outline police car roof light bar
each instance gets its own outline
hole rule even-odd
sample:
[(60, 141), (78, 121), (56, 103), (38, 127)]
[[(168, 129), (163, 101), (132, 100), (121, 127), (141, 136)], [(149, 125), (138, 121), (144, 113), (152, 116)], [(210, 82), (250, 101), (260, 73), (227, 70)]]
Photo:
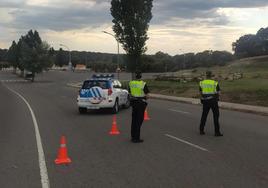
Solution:
[(114, 78), (114, 74), (94, 74), (93, 73), (92, 78)]

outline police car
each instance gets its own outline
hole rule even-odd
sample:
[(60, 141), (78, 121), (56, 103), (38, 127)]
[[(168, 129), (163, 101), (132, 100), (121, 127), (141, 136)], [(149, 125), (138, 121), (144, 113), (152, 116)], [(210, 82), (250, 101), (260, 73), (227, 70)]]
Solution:
[(122, 88), (122, 84), (116, 79), (114, 79), (114, 75), (93, 75), (91, 79), (87, 80), (84, 81), (79, 93), (77, 100), (78, 107), (80, 115), (81, 114), (86, 113), (88, 109), (92, 109), (93, 110), (95, 109), (110, 108), (113, 114), (118, 112), (120, 107), (128, 108), (130, 105), (130, 99), (129, 92), (125, 89)]

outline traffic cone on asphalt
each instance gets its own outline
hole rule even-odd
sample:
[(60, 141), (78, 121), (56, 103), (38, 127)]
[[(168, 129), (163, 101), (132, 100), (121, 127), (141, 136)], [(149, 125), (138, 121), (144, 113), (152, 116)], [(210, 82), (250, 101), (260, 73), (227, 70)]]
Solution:
[(119, 130), (118, 130), (116, 121), (116, 117), (114, 114), (113, 118), (112, 127), (110, 132), (108, 133), (111, 135), (116, 135), (120, 134)]
[(58, 151), (58, 155), (55, 161), (55, 164), (59, 165), (60, 164), (67, 164), (71, 163), (71, 159), (68, 156), (67, 152), (66, 141), (65, 136), (62, 136), (60, 142), (60, 147)]
[(149, 116), (148, 115), (147, 109), (145, 109), (144, 114), (144, 121), (146, 121), (150, 120)]

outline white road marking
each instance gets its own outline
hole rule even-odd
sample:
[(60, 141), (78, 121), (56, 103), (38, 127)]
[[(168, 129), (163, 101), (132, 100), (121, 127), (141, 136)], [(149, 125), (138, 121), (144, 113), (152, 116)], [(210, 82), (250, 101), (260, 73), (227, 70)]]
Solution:
[(209, 152), (207, 149), (199, 146), (191, 143), (182, 139), (176, 137), (168, 134), (166, 134), (164, 135), (170, 138), (174, 139), (183, 143), (191, 146), (200, 150), (204, 151)]
[(181, 113), (186, 114), (191, 114), (188, 112), (174, 109), (167, 109), (170, 111)]
[(36, 139), (38, 152), (39, 163), (40, 171), (41, 180), (42, 188), (49, 188), (50, 186), (49, 182), (48, 175), (45, 158), (40, 134), (37, 121), (33, 110), (32, 109), (30, 105), (24, 97), (18, 93), (7, 86), (6, 86), (10, 91), (14, 93), (18, 96), (24, 101), (28, 108), (31, 114), (34, 126)]
[(26, 80), (1, 80), (1, 82), (29, 82)]

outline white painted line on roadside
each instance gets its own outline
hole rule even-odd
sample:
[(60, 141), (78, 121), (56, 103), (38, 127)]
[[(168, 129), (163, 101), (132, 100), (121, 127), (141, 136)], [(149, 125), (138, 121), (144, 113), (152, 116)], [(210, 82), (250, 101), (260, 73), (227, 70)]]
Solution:
[(1, 82), (15, 82), (13, 83), (18, 82), (27, 82), (27, 80), (1, 80)]
[(194, 144), (184, 140), (171, 135), (167, 134), (164, 135), (170, 138), (174, 139), (183, 143), (191, 146), (200, 150), (208, 152), (210, 151), (208, 150), (207, 149)]
[(181, 113), (186, 114), (191, 114), (188, 112), (174, 109), (167, 109), (170, 111)]
[(42, 188), (49, 188), (50, 186), (49, 182), (48, 175), (45, 158), (40, 134), (37, 121), (33, 110), (32, 109), (30, 105), (24, 97), (17, 92), (13, 90), (7, 86), (6, 86), (10, 91), (14, 93), (18, 96), (24, 101), (28, 108), (31, 114), (34, 126), (36, 139), (38, 152), (39, 163), (40, 171), (41, 180)]

